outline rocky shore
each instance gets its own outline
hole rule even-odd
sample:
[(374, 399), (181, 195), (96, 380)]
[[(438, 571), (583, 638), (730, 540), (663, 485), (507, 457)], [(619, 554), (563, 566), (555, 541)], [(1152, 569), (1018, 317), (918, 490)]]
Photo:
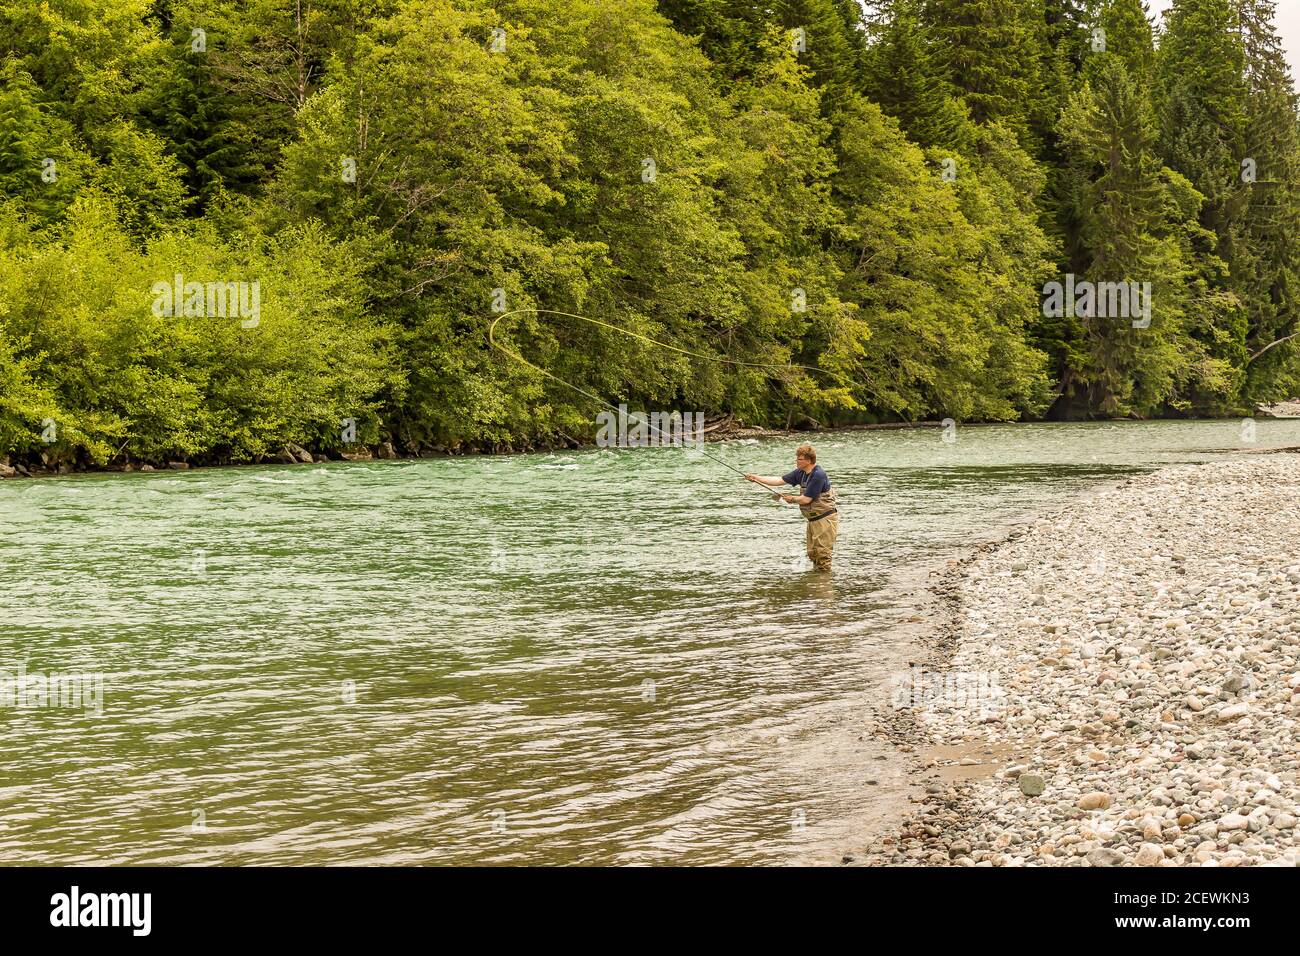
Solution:
[(1046, 866), (1298, 865), (1300, 801), (1300, 455), (1282, 454), (1170, 469), (1130, 480), (1021, 529), (950, 570), (940, 589), (950, 616), (924, 678), (913, 679), (891, 709), (892, 734), (905, 722), (927, 778), (924, 799), (897, 831), (880, 839), (855, 862), (879, 865)]

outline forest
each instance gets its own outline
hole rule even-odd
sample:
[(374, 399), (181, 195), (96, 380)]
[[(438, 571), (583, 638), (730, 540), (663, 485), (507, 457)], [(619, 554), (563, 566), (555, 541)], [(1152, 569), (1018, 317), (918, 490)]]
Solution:
[[(929, 420), (998, 421), (1237, 416), (1300, 392), (1300, 119), (1271, 0), (1176, 0), (1159, 25), (1141, 0), (550, 0), (0, 0), (0, 457), (70, 467), (268, 461), (291, 443), (327, 456), (388, 442), (402, 454), (516, 450), (591, 442), (601, 399), (780, 428)], [(1099, 290), (1083, 303), (1061, 291)]]

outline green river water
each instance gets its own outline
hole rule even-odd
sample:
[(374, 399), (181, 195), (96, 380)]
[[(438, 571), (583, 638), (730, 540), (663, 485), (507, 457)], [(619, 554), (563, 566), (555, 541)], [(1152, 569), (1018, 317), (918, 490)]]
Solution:
[[(0, 850), (0, 862), (62, 864), (780, 863), (830, 862), (898, 801), (896, 760), (864, 735), (864, 715), (885, 701), (887, 680), (907, 665), (907, 619), (915, 615), (927, 572), (1018, 519), (1059, 507), (1096, 482), (1163, 465), (1300, 442), (1300, 421), (1260, 421), (1252, 444), (1238, 421), (962, 427), (951, 444), (936, 430), (825, 433), (813, 437), (841, 501), (841, 531), (831, 578), (804, 570), (802, 519), (699, 453), (681, 449), (588, 450), (559, 454), (96, 475), (0, 483), (0, 696)], [(20, 670), (28, 683), (43, 675), (102, 675), (102, 701), (39, 706), (17, 697)], [(772, 475), (792, 469), (794, 439), (712, 444), (709, 450), (743, 469)]]

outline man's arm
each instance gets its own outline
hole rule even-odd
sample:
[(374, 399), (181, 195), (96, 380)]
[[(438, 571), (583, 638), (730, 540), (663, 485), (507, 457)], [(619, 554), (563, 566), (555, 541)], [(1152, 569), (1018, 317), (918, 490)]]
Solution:
[[(797, 484), (797, 475), (793, 473), (780, 477), (749, 475), (744, 476), (750, 481), (772, 487), (788, 484)], [(812, 500), (802, 496), (798, 496), (790, 494), (778, 494), (778, 497), (785, 502), (795, 504), (807, 504)]]

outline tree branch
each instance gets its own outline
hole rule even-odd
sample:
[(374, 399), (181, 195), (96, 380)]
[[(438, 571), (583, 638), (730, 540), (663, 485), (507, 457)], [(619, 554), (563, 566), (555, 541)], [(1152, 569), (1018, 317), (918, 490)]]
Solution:
[(1246, 365), (1253, 363), (1258, 358), (1274, 347), (1296, 338), (1300, 336), (1300, 331), (1298, 331), (1272, 342), (1263, 348), (1248, 357)]

